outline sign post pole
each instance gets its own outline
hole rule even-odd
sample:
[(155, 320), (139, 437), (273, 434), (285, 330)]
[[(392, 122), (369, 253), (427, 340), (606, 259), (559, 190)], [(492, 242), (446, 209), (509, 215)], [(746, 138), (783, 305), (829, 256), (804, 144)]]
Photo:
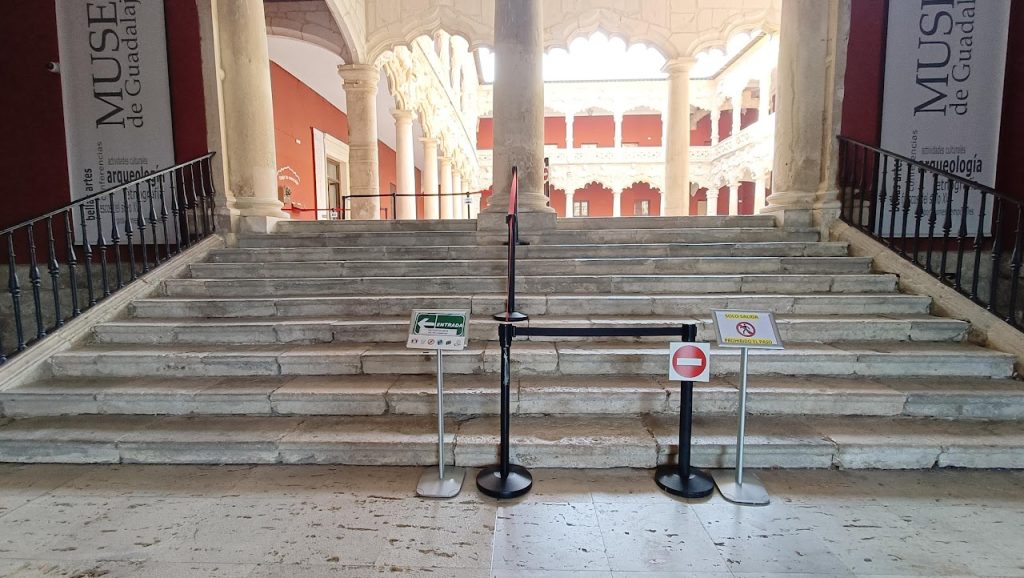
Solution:
[(727, 471), (719, 470), (712, 474), (719, 491), (725, 499), (731, 502), (744, 505), (766, 505), (770, 503), (769, 495), (763, 485), (754, 473), (744, 473), (746, 405), (748, 378), (748, 352), (751, 347), (775, 349), (782, 349), (782, 344), (771, 312), (751, 311), (714, 311), (715, 326), (720, 347), (740, 347), (740, 377), (738, 411), (738, 426), (736, 448), (736, 463), (734, 476), (730, 476)]
[(696, 325), (684, 325), (683, 330), (683, 342), (673, 343), (670, 347), (669, 378), (680, 382), (680, 411), (678, 441), (677, 465), (666, 464), (658, 467), (655, 474), (656, 483), (663, 490), (671, 494), (687, 498), (700, 498), (710, 495), (714, 488), (714, 482), (706, 472), (691, 466), (692, 421), (693, 407), (693, 381), (710, 381), (710, 350), (707, 343), (695, 344), (696, 332)]
[(469, 315), (467, 311), (413, 311), (407, 347), (416, 348), (433, 348), (436, 352), (437, 387), (438, 447), (438, 465), (427, 469), (421, 476), (417, 486), (417, 495), (427, 497), (449, 498), (457, 495), (461, 490), (465, 476), (465, 469), (460, 467), (445, 467), (445, 433), (443, 396), (444, 390), (444, 349), (460, 350), (465, 347), (467, 339)]

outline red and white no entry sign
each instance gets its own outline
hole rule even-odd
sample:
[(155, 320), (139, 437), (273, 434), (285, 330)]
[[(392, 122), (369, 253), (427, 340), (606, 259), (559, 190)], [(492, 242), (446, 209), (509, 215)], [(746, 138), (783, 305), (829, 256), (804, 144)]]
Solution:
[(676, 342), (671, 344), (670, 351), (669, 379), (676, 381), (693, 381), (708, 382), (710, 378), (710, 346), (706, 343), (696, 343)]

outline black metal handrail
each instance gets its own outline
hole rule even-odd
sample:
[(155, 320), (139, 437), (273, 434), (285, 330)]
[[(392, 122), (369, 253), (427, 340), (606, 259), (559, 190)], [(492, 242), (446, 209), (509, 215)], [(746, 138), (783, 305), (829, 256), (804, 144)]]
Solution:
[[(42, 339), (64, 324), (215, 231), (214, 196), (211, 161), (214, 152), (202, 157), (155, 172), (74, 201), (60, 208), (0, 231), (0, 240), (6, 247), (5, 261), (0, 259), (7, 267), (10, 308), (0, 307), (0, 364)], [(40, 267), (39, 247), (45, 247), (45, 267), (51, 279), (45, 290)], [(22, 303), (22, 275), (28, 276), (32, 303)], [(31, 316), (36, 330), (30, 332), (24, 319)], [(44, 299), (43, 291), (53, 293)]]
[[(1019, 282), (1024, 253), (1024, 203), (990, 187), (969, 179), (979, 168), (974, 158), (936, 166), (844, 137), (839, 137), (840, 146), (838, 180), (842, 220), (871, 236), (937, 279), (1017, 328), (1024, 328), (1024, 320), (1018, 307)], [(952, 170), (966, 174), (968, 178), (955, 174)]]
[(518, 232), (518, 168), (513, 165), (509, 195), (509, 206), (506, 221), (508, 229), (507, 243), (508, 247), (507, 258), (507, 294), (504, 311), (493, 316), (496, 320), (508, 322), (516, 322), (528, 319), (527, 315), (516, 310), (515, 305), (515, 278), (516, 246), (520, 244)]

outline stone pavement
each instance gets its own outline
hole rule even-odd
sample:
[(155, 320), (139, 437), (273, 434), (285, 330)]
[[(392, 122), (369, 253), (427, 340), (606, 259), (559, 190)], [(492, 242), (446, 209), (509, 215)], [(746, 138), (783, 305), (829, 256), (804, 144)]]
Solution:
[(399, 575), (449, 577), (572, 577), (889, 576), (1024, 576), (1024, 472), (968, 471), (766, 471), (761, 474), (774, 499), (770, 506), (741, 508), (718, 497), (686, 503), (659, 492), (648, 470), (535, 470), (535, 490), (520, 500), (498, 503), (476, 493), (471, 470), (461, 496), (445, 501), (419, 499), (412, 496), (420, 468), (316, 466), (140, 466), (1, 465), (0, 470), (0, 576), (274, 577)]

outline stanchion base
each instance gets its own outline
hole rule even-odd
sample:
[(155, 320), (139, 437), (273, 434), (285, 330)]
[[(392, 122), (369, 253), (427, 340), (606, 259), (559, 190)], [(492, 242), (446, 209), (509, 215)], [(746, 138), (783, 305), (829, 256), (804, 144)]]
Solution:
[(439, 467), (435, 466), (426, 469), (419, 480), (416, 491), (418, 496), (440, 498), (450, 498), (459, 494), (463, 486), (465, 475), (465, 469), (446, 465), (443, 478), (439, 475)]
[(518, 497), (527, 493), (532, 488), (532, 476), (526, 468), (518, 465), (510, 465), (507, 478), (501, 478), (501, 465), (494, 465), (482, 469), (477, 477), (477, 486), (480, 492), (488, 496), (499, 499), (509, 499)]
[(498, 321), (509, 322), (517, 322), (524, 321), (529, 319), (528, 315), (520, 312), (504, 312), (497, 314), (493, 315), (493, 319)]
[(713, 475), (719, 491), (725, 499), (733, 503), (744, 505), (767, 505), (771, 502), (767, 491), (757, 477), (752, 472), (744, 471), (743, 484), (736, 484), (734, 470), (717, 470)]
[(679, 472), (679, 466), (674, 464), (670, 465), (666, 464), (658, 467), (655, 476), (656, 483), (661, 489), (671, 494), (687, 498), (701, 498), (710, 495), (714, 488), (714, 483), (709, 475), (704, 471), (691, 467), (689, 473), (689, 479), (684, 479)]

